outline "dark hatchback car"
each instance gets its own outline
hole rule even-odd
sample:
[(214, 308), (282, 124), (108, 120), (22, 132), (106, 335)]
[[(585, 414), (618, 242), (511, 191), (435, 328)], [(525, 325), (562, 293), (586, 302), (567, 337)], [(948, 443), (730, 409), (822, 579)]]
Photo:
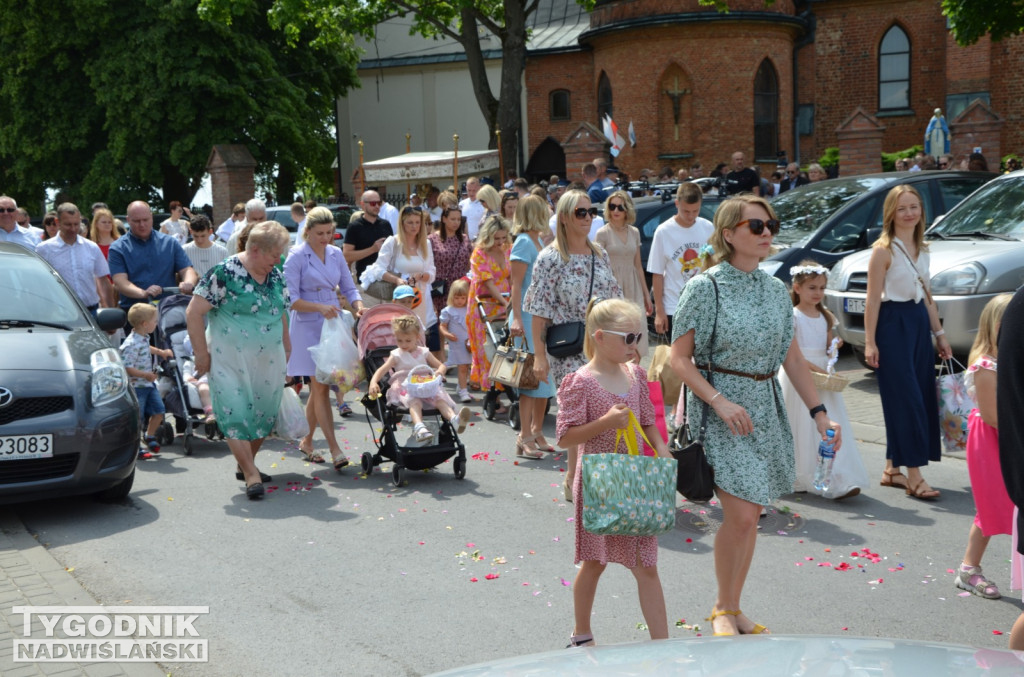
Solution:
[(34, 253), (12, 243), (0, 243), (0, 503), (13, 503), (62, 496), (93, 493), (109, 501), (124, 498), (130, 492), (134, 478), (140, 431), (138, 404), (118, 352), (102, 329), (112, 330), (124, 325), (124, 311), (104, 308), (95, 320), (51, 267)]
[(910, 184), (921, 194), (927, 226), (949, 211), (971, 193), (997, 175), (990, 172), (942, 171), (892, 172), (833, 179), (806, 185), (779, 195), (770, 202), (781, 223), (781, 230), (773, 243), (779, 251), (761, 264), (762, 269), (789, 284), (790, 278), (789, 269), (805, 259), (812, 259), (830, 268), (843, 257), (871, 246), (881, 233), (884, 198), (895, 185)]

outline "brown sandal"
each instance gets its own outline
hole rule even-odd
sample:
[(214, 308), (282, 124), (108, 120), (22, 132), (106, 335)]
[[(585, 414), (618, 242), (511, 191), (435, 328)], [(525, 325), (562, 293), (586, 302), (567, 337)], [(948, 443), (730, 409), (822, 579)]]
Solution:
[(906, 488), (906, 495), (923, 500), (932, 500), (939, 497), (941, 495), (939, 491), (931, 488), (922, 477), (917, 484), (912, 487), (908, 485)]
[[(906, 490), (909, 494), (909, 484), (905, 475), (899, 471), (895, 472), (883, 471), (883, 477), (880, 482), (880, 486), (897, 488)], [(902, 482), (893, 481), (896, 479), (894, 478), (903, 478)]]

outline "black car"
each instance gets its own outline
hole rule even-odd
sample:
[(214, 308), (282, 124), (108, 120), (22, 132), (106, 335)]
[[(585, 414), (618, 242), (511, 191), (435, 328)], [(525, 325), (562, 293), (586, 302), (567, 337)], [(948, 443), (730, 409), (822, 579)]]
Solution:
[(770, 202), (781, 223), (781, 230), (774, 242), (780, 250), (761, 264), (762, 269), (789, 284), (790, 278), (789, 269), (805, 259), (812, 259), (830, 268), (843, 257), (871, 246), (881, 233), (883, 205), (886, 195), (895, 185), (911, 184), (921, 195), (928, 226), (978, 188), (997, 175), (987, 172), (945, 171), (920, 171), (916, 172), (891, 172), (832, 179), (806, 185), (783, 193)]
[(119, 354), (104, 330), (114, 330), (124, 325), (125, 313), (118, 309), (101, 309), (95, 320), (55, 271), (35, 253), (11, 243), (0, 243), (0, 504), (62, 496), (92, 493), (111, 501), (127, 496), (133, 483), (140, 442), (139, 406)]

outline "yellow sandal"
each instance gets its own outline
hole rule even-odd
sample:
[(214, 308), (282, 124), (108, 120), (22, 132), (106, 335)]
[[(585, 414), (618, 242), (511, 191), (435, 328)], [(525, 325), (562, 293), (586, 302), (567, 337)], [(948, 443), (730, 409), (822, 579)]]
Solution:
[[(740, 610), (717, 610), (713, 609), (710, 616), (705, 619), (707, 621), (712, 623), (716, 618), (727, 615), (736, 617), (742, 613)], [(713, 636), (734, 636), (738, 633), (728, 632), (722, 633), (720, 632), (713, 632)], [(738, 632), (738, 625), (737, 630)]]
[[(754, 627), (748, 632), (740, 631), (740, 634), (744, 634), (755, 635), (764, 633), (771, 634), (768, 630), (767, 627), (761, 624), (755, 623)], [(742, 614), (742, 611), (737, 611), (737, 614)], [(737, 630), (739, 630), (738, 625), (737, 626)]]

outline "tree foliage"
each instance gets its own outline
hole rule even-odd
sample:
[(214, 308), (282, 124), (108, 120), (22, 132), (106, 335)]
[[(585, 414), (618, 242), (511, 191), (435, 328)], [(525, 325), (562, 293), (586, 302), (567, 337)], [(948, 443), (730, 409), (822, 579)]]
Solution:
[(202, 20), (197, 13), (198, 0), (62, 0), (0, 0), (0, 94), (8, 105), (0, 107), (0, 179), (6, 191), (33, 199), (46, 187), (61, 189), (83, 204), (98, 199), (117, 205), (133, 198), (152, 199), (159, 187), (167, 200), (191, 200), (201, 180), (213, 144), (244, 143), (256, 158), (260, 173), (280, 168), (295, 177), (307, 165), (329, 165), (334, 152), (331, 130), (335, 98), (354, 83), (357, 58), (351, 39), (337, 38), (330, 48), (308, 46), (312, 30), (286, 35), (268, 25), (269, 0), (253, 0), (234, 15), (231, 27)]
[(1024, 31), (1024, 4), (1019, 0), (989, 0), (982, 2), (975, 0), (942, 0), (942, 11), (949, 21), (950, 29), (958, 44), (965, 46), (973, 44), (988, 33), (995, 42), (1020, 34)]

